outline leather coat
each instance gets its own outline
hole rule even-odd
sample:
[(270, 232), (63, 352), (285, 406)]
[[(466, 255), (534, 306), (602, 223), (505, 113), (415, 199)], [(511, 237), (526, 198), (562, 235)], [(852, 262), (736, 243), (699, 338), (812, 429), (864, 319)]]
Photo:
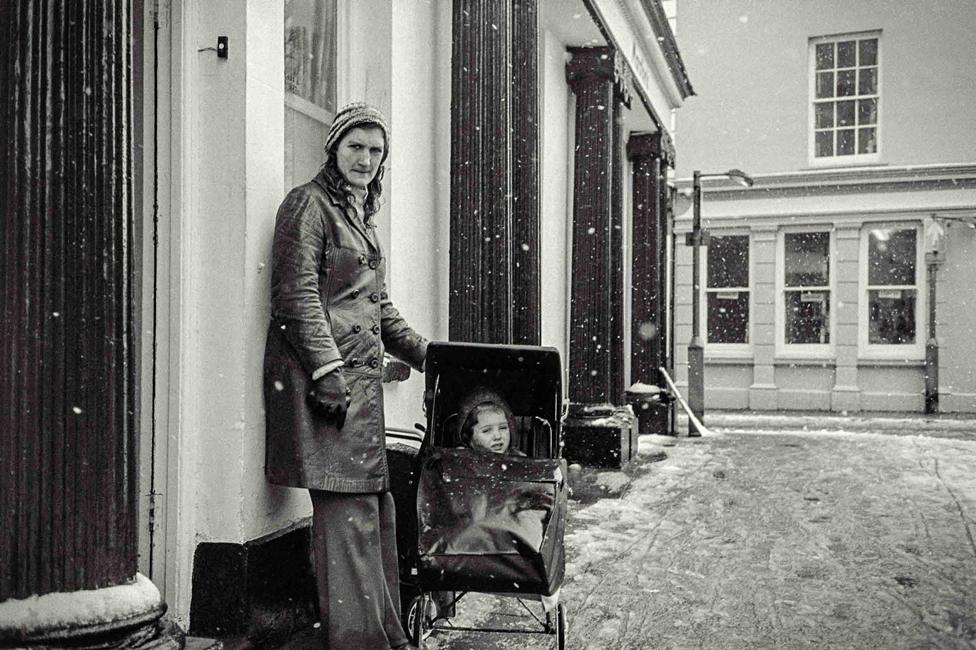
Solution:
[[(382, 376), (384, 349), (419, 370), (425, 358), (427, 341), (408, 326), (389, 300), (385, 280), (386, 261), (369, 214), (361, 221), (341, 190), (329, 183), (322, 171), (313, 180), (290, 191), (277, 213), (273, 247), (272, 278), (272, 317), (268, 332), (264, 362), (264, 391), (266, 415), (266, 476), (273, 484), (349, 493), (381, 492), (390, 488), (386, 460)], [(343, 429), (310, 409), (306, 402), (314, 371), (340, 358), (344, 363), (343, 372), (352, 395)]]

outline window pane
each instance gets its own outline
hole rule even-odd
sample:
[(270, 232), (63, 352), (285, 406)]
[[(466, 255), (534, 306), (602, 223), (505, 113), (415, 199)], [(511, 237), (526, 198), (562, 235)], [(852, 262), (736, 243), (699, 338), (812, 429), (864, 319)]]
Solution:
[(876, 133), (876, 128), (862, 128), (858, 130), (858, 154), (869, 154), (877, 152)]
[(854, 126), (855, 110), (855, 102), (852, 100), (837, 102), (837, 126)]
[(859, 65), (864, 66), (873, 65), (877, 65), (877, 57), (878, 43), (877, 39), (867, 39), (859, 41)]
[(815, 128), (828, 128), (834, 126), (833, 111), (834, 104), (831, 102), (823, 102), (815, 104)]
[(816, 46), (816, 69), (820, 70), (833, 68), (834, 54), (834, 43), (824, 43)]
[(285, 19), (284, 46), (285, 90), (295, 94), (323, 109), (331, 112), (335, 111), (336, 48), (335, 38), (336, 26), (336, 0), (286, 0), (284, 4)]
[(833, 88), (834, 84), (834, 72), (824, 72), (822, 73), (817, 73), (817, 79), (816, 98), (829, 98), (834, 96)]
[(903, 229), (879, 228), (871, 231), (869, 238), (869, 258), (868, 281), (869, 285), (916, 285), (916, 229)]
[(789, 344), (824, 344), (829, 343), (829, 291), (787, 291), (785, 296), (786, 322), (785, 341)]
[(869, 343), (874, 344), (914, 344), (916, 339), (915, 311), (916, 305), (916, 291), (908, 289), (900, 290), (882, 290), (868, 291), (869, 323)]
[(833, 156), (833, 131), (818, 131), (815, 136), (816, 140), (815, 145), (815, 155), (818, 157), (826, 157)]
[(852, 155), (855, 149), (854, 144), (855, 136), (854, 129), (842, 129), (837, 131), (837, 155)]
[(749, 301), (749, 291), (720, 291), (707, 293), (707, 342), (712, 343), (748, 343)]
[(784, 252), (785, 286), (826, 286), (829, 282), (829, 252), (830, 232), (809, 232), (807, 233), (785, 233), (784, 238)]
[(856, 66), (856, 48), (855, 50), (856, 41), (843, 41), (837, 43), (837, 68), (852, 67)]
[(858, 84), (858, 94), (863, 95), (871, 95), (877, 93), (877, 67), (858, 70), (859, 79)]
[(856, 76), (856, 70), (846, 70), (837, 72), (836, 87), (836, 96), (851, 96), (855, 94), (856, 84), (855, 86)]
[(713, 237), (707, 249), (707, 287), (711, 288), (726, 287), (749, 287), (749, 240), (748, 235), (726, 235), (728, 236)]
[(858, 100), (858, 124), (863, 125), (872, 125), (877, 123), (877, 99), (866, 99), (864, 100)]

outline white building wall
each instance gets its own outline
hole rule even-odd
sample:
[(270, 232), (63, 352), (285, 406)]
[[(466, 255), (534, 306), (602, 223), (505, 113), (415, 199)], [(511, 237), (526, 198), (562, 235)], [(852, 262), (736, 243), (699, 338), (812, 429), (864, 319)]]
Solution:
[(542, 80), (540, 195), (541, 227), (541, 343), (559, 349), (565, 377), (568, 366), (568, 350), (569, 270), (571, 266), (571, 227), (572, 213), (574, 100), (565, 78), (566, 46), (551, 31), (544, 31), (539, 69)]
[[(389, 266), (387, 282), (393, 302), (412, 327), (432, 340), (447, 339), (447, 296), (450, 182), (450, 68), (451, 48), (449, 3), (393, 2), (391, 124), (393, 145), (391, 155), (388, 221), (379, 225), (386, 231)], [(424, 421), (422, 409), (424, 375), (412, 371), (409, 381), (385, 384), (387, 426), (405, 428)]]

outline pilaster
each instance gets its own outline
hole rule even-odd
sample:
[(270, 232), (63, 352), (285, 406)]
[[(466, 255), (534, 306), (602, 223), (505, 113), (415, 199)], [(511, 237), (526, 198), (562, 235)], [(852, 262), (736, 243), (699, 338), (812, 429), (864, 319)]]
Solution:
[(775, 330), (776, 316), (775, 312), (776, 296), (776, 243), (777, 231), (774, 225), (753, 226), (751, 231), (752, 243), (753, 304), (751, 333), (754, 359), (753, 368), (753, 382), (749, 389), (749, 408), (755, 410), (775, 410), (777, 406), (777, 390), (775, 378), (775, 348), (776, 334)]

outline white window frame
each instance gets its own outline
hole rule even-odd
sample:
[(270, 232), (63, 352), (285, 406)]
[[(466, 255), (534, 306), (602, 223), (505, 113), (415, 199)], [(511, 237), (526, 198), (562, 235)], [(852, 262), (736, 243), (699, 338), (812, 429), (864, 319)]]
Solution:
[[(707, 355), (711, 357), (742, 357), (751, 356), (753, 352), (754, 330), (754, 297), (755, 293), (754, 252), (753, 239), (751, 230), (745, 229), (734, 229), (715, 232), (710, 232), (711, 238), (730, 236), (745, 236), (747, 240), (749, 265), (748, 274), (748, 287), (726, 288), (720, 288), (712, 289), (708, 287), (708, 246), (702, 258), (702, 274), (700, 310), (700, 321), (703, 325), (703, 337), (706, 347)], [(747, 291), (749, 295), (748, 308), (747, 343), (717, 343), (708, 341), (708, 294), (723, 291)]]
[[(327, 130), (331, 125), (336, 113), (314, 103), (295, 93), (286, 89), (284, 93), (284, 103), (285, 111), (290, 109), (319, 123)], [(335, 19), (336, 31), (336, 54), (335, 105), (337, 111), (340, 104), (340, 62), (343, 56), (341, 48), (343, 44), (339, 36), (344, 30), (341, 21), (345, 18), (343, 8), (344, 3), (339, 0), (336, 4), (336, 15)], [(289, 148), (299, 144), (294, 142), (289, 143), (286, 135), (282, 142), (283, 151), (286, 162), (283, 172), (285, 177), (285, 192), (292, 186), (309, 179), (306, 178), (287, 178), (289, 169), (287, 160), (291, 152)], [(324, 140), (320, 143), (314, 144), (320, 149), (324, 144)], [(281, 11), (284, 12), (284, 4)], [(294, 170), (290, 170), (293, 175)]]
[[(811, 167), (828, 167), (875, 164), (881, 161), (882, 147), (883, 102), (882, 71), (883, 66), (881, 30), (815, 37), (809, 40), (808, 53), (808, 162)], [(827, 157), (816, 156), (816, 71), (816, 45), (852, 40), (860, 40), (874, 37), (878, 41), (877, 56), (877, 118), (875, 126), (876, 152), (868, 154), (834, 155)], [(861, 96), (855, 94), (851, 99), (856, 99)]]
[[(828, 224), (817, 225), (812, 224), (803, 226), (793, 226), (781, 228), (777, 233), (776, 250), (776, 282), (775, 301), (776, 357), (783, 359), (808, 359), (829, 360), (834, 358), (837, 337), (836, 312), (837, 274), (836, 270), (837, 258), (836, 233), (832, 225)], [(810, 233), (829, 233), (828, 250), (829, 255), (828, 270), (828, 284), (826, 288), (829, 293), (828, 301), (830, 342), (823, 344), (792, 344), (786, 342), (785, 291), (803, 290), (803, 287), (785, 287), (785, 236), (789, 234)], [(819, 287), (810, 290), (823, 290)]]
[[(928, 304), (924, 242), (924, 231), (922, 221), (886, 221), (882, 222), (865, 222), (861, 228), (859, 260), (859, 316), (858, 320), (859, 358), (869, 360), (897, 360), (920, 361), (925, 359), (925, 346), (927, 338), (927, 324)], [(869, 306), (868, 302), (869, 240), (871, 230), (885, 228), (905, 230), (912, 229), (916, 230), (916, 282), (914, 286), (916, 293), (915, 319), (916, 323), (916, 341), (912, 344), (870, 344), (869, 339)], [(913, 288), (908, 285), (891, 285), (892, 289)]]

